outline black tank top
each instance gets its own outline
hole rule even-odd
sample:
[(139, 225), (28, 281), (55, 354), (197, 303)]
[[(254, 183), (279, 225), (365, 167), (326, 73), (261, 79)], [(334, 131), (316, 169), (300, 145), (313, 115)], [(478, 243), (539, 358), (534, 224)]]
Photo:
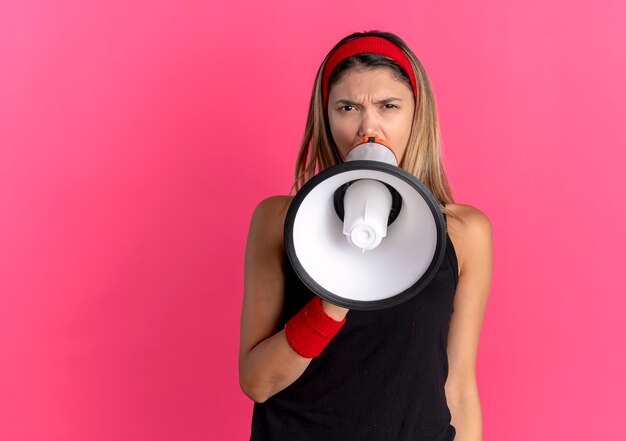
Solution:
[[(349, 310), (345, 325), (320, 355), (313, 359), (302, 375), (292, 384), (263, 403), (254, 405), (251, 441), (359, 441), (363, 440), (380, 441), (452, 441), (456, 433), (446, 401), (444, 386), (448, 375), (447, 339), (458, 275), (457, 256), (448, 234), (445, 257), (435, 276), (425, 289), (409, 300), (394, 307), (372, 311)], [(285, 258), (285, 303), (283, 323), (287, 321), (314, 296), (299, 280), (289, 262)]]

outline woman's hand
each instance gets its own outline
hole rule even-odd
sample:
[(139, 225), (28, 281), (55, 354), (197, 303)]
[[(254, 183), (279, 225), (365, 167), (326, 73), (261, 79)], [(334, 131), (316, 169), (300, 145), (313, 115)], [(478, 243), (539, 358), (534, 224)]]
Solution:
[(326, 301), (322, 299), (322, 306), (325, 313), (335, 320), (339, 321), (343, 320), (348, 313), (349, 309), (338, 306)]

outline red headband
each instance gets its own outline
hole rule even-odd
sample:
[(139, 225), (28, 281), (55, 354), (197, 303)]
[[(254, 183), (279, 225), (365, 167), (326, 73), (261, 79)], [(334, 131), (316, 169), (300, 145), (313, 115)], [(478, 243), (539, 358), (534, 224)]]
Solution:
[(323, 93), (324, 107), (327, 106), (329, 90), (328, 89), (328, 82), (332, 73), (340, 62), (348, 58), (357, 54), (370, 53), (384, 56), (390, 58), (401, 66), (410, 78), (414, 95), (417, 99), (418, 93), (417, 84), (414, 72), (408, 58), (400, 48), (390, 41), (381, 37), (371, 36), (367, 36), (351, 40), (341, 46), (334, 51), (328, 59), (325, 65), (322, 78), (323, 84)]

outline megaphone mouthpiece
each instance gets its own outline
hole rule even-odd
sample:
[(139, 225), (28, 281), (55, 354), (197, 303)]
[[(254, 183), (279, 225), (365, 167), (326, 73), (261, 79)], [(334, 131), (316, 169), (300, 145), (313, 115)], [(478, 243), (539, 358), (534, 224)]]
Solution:
[(345, 161), (347, 162), (357, 160), (370, 160), (382, 162), (395, 166), (398, 166), (398, 160), (392, 148), (379, 138), (366, 136), (354, 145), (351, 148), (347, 153)]

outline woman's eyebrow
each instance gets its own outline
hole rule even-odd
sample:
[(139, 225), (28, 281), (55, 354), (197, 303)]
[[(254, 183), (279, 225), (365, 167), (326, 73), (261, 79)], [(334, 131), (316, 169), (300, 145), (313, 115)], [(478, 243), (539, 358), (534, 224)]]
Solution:
[[(374, 102), (374, 104), (386, 104), (390, 103), (394, 101), (402, 101), (402, 99), (400, 98), (394, 97), (390, 97), (388, 98), (382, 99)], [(358, 104), (358, 103), (345, 99), (340, 99), (335, 102), (335, 104), (354, 105)]]
[(402, 101), (402, 99), (394, 97), (391, 97), (376, 101), (375, 100), (374, 104), (387, 104), (394, 101)]
[(348, 100), (344, 99), (340, 99), (335, 102), (335, 104), (352, 105), (354, 105), (358, 103)]

